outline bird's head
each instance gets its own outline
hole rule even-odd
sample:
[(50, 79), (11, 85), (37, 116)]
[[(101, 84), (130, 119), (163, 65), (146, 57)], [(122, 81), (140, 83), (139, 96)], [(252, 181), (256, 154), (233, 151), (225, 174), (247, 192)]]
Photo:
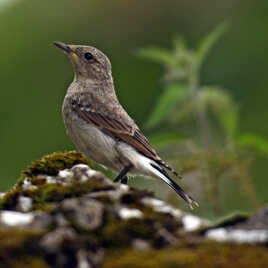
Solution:
[(92, 81), (101, 81), (106, 80), (111, 78), (111, 65), (110, 61), (107, 56), (95, 47), (78, 45), (68, 45), (61, 42), (54, 42), (54, 45), (61, 49), (68, 55), (72, 62), (76, 79), (81, 79), (86, 80), (88, 79)]

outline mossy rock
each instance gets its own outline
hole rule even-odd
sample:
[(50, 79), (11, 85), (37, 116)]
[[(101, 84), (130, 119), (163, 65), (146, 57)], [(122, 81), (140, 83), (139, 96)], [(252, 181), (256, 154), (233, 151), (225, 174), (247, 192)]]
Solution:
[(38, 245), (41, 238), (46, 232), (40, 232), (36, 231), (17, 229), (13, 228), (11, 229), (0, 229), (0, 267), (13, 267), (11, 268), (25, 267), (47, 268), (49, 267), (44, 260), (42, 256), (41, 251)]
[(222, 228), (233, 227), (237, 225), (238, 224), (246, 222), (250, 217), (251, 215), (248, 213), (236, 212), (234, 212), (221, 218), (215, 221), (214, 223), (207, 227), (202, 228), (196, 231), (197, 234), (201, 234), (202, 235), (206, 232), (211, 229)]
[[(237, 268), (248, 267), (267, 267), (268, 263), (267, 245), (256, 245), (229, 243), (223, 243), (208, 241), (204, 234), (211, 226), (192, 232), (186, 232), (182, 218), (186, 213), (181, 212), (177, 214), (161, 211), (143, 200), (153, 198), (153, 194), (147, 191), (132, 188), (113, 183), (107, 179), (102, 174), (82, 165), (71, 168), (78, 164), (85, 164), (91, 166), (91, 162), (80, 153), (71, 152), (67, 153), (54, 153), (34, 162), (23, 172), (17, 184), (0, 199), (0, 210), (19, 210), (18, 205), (21, 196), (32, 201), (31, 211), (35, 218), (27, 227), (23, 226), (11, 227), (0, 219), (0, 267), (58, 268), (67, 267), (79, 267), (83, 261), (88, 261), (90, 267), (118, 268), (122, 267), (135, 268), (163, 267), (167, 268), (184, 267), (209, 267)], [(247, 220), (249, 216), (235, 214), (214, 224), (212, 228), (239, 225)], [(139, 212), (138, 216), (124, 217), (119, 213), (123, 210)], [(92, 174), (83, 179), (84, 174)]]
[(79, 183), (73, 183), (69, 185), (47, 184), (39, 185), (38, 188), (32, 190), (28, 189), (24, 189), (19, 187), (13, 189), (7, 192), (4, 197), (0, 201), (0, 209), (11, 210), (16, 210), (17, 203), (20, 196), (29, 197), (33, 200), (33, 205), (31, 210), (39, 210), (46, 211), (50, 210), (50, 206), (55, 202), (59, 202), (67, 198), (79, 197), (90, 192), (95, 192), (105, 190), (111, 190), (114, 188), (110, 185), (107, 185), (97, 181), (92, 180), (83, 184)]
[(60, 152), (56, 152), (49, 155), (44, 156), (42, 159), (34, 161), (31, 165), (28, 166), (26, 170), (22, 171), (21, 178), (18, 182), (18, 184), (21, 184), (24, 178), (27, 177), (31, 178), (41, 174), (49, 175), (53, 176), (57, 175), (60, 170), (69, 169), (75, 165), (78, 164), (85, 164), (93, 168), (93, 165), (91, 161), (81, 154), (83, 153), (72, 151), (68, 152), (64, 153)]
[[(50, 203), (54, 202), (58, 202), (66, 198), (77, 197), (89, 192), (113, 189), (111, 185), (104, 184), (98, 180), (93, 179), (87, 182), (83, 183), (76, 182), (75, 180), (70, 184), (51, 184), (47, 183), (46, 176), (55, 176), (62, 170), (69, 169), (78, 164), (85, 164), (91, 167), (93, 166), (91, 161), (84, 157), (82, 153), (72, 151), (70, 152), (60, 153), (58, 152), (45, 156), (41, 160), (37, 160), (28, 166), (26, 170), (22, 171), (21, 176), (14, 187), (6, 193), (4, 197), (0, 199), (0, 209), (12, 210), (16, 210), (17, 201), (20, 196), (29, 197), (33, 200), (33, 205), (32, 210), (38, 209), (39, 210), (46, 210), (50, 208)], [(30, 183), (37, 187), (33, 189), (23, 188), (23, 184), (26, 178)]]
[(160, 250), (152, 249), (144, 252), (132, 251), (134, 250), (111, 251), (105, 256), (103, 268), (126, 268), (124, 267), (133, 268), (183, 268), (212, 268), (216, 267), (221, 268), (244, 268), (249, 267), (260, 268), (267, 267), (268, 261), (268, 254), (267, 249), (259, 246), (255, 246), (234, 244), (229, 244), (213, 242), (201, 242), (199, 243), (183, 243), (179, 246)]

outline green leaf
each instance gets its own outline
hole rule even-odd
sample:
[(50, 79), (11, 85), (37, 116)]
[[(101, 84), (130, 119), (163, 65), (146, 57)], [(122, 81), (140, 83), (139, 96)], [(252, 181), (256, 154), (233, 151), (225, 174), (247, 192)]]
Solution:
[(151, 128), (155, 126), (165, 119), (171, 110), (186, 97), (189, 95), (188, 87), (184, 85), (170, 84), (165, 90), (162, 95), (159, 99), (154, 110), (149, 119), (146, 125), (147, 128)]
[(201, 105), (205, 108), (210, 108), (217, 118), (228, 136), (234, 137), (237, 128), (238, 122), (238, 118), (237, 107), (233, 101), (230, 95), (224, 90), (220, 88), (216, 87), (203, 87), (199, 92), (199, 105)]
[(146, 58), (150, 59), (156, 62), (167, 65), (174, 65), (176, 62), (171, 52), (168, 50), (162, 48), (150, 47), (152, 48), (147, 48), (140, 50), (138, 54), (143, 57)]
[(253, 148), (259, 152), (264, 154), (264, 155), (268, 157), (268, 140), (264, 138), (254, 134), (244, 134), (246, 135), (241, 135), (238, 139), (238, 144), (242, 146), (248, 147), (252, 147)]
[(226, 31), (227, 30), (229, 25), (227, 22), (222, 22), (224, 23), (219, 24), (215, 29), (204, 38), (201, 41), (198, 47), (197, 46), (196, 54), (197, 66), (199, 69), (204, 60), (214, 45), (219, 39)]

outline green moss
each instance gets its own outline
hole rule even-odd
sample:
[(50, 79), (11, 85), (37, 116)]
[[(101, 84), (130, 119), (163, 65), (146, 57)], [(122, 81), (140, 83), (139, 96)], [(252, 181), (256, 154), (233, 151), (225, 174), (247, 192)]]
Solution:
[(14, 188), (6, 192), (6, 193), (3, 198), (0, 199), (0, 210), (7, 209), (15, 209), (16, 207), (17, 201), (21, 193), (21, 191), (16, 188)]
[(266, 248), (256, 246), (223, 244), (214, 242), (205, 242), (198, 244), (191, 243), (183, 244), (174, 248), (168, 248), (160, 250), (154, 250), (154, 249), (144, 252), (139, 252), (131, 250), (110, 251), (105, 258), (103, 268), (119, 268), (123, 267), (134, 268), (162, 268), (177, 268), (181, 267), (186, 268), (198, 268), (202, 267), (211, 268), (217, 267), (228, 268), (239, 268), (252, 267), (256, 268), (261, 267), (267, 267), (268, 263), (268, 253)]
[[(89, 248), (103, 248), (107, 252), (105, 256), (104, 267), (134, 267), (160, 267), (199, 267), (239, 267), (268, 267), (268, 249), (255, 246), (245, 245), (235, 245), (212, 242), (204, 242), (200, 236), (196, 237), (192, 234), (185, 234), (185, 238), (178, 232), (183, 223), (173, 218), (170, 214), (156, 212), (152, 207), (144, 205), (141, 201), (144, 197), (152, 197), (152, 193), (145, 191), (131, 189), (118, 200), (114, 200), (108, 196), (102, 195), (95, 197), (104, 204), (104, 210), (103, 225), (92, 231), (84, 230), (76, 224), (75, 218), (68, 219), (68, 215), (63, 215), (77, 234), (82, 235), (89, 243), (84, 245)], [(85, 183), (73, 178), (70, 184), (47, 184), (44, 175), (56, 175), (62, 169), (70, 168), (74, 165), (79, 163), (90, 164), (80, 153), (70, 152), (68, 153), (55, 153), (35, 162), (23, 172), (20, 180), (13, 189), (7, 192), (0, 201), (0, 209), (16, 209), (19, 196), (30, 197), (33, 201), (33, 210), (43, 210), (48, 211), (55, 207), (57, 203), (67, 198), (75, 198), (91, 192), (114, 190), (114, 186), (103, 182), (99, 177), (93, 177)], [(27, 267), (50, 268), (43, 257), (44, 252), (39, 247), (39, 242), (44, 233), (27, 230), (7, 229), (0, 229), (0, 267)], [(143, 214), (143, 218), (133, 218), (125, 220), (120, 219), (115, 212), (118, 205), (141, 210)], [(153, 247), (148, 252), (137, 252), (131, 249), (131, 242), (136, 238), (145, 240)], [(163, 228), (167, 230), (177, 238), (180, 243), (175, 247), (166, 248), (165, 239), (157, 232)], [(228, 226), (245, 221), (248, 216), (235, 214), (215, 224), (215, 226)], [(22, 183), (26, 176), (35, 187), (30, 189), (22, 188)]]
[(17, 187), (7, 192), (0, 202), (0, 209), (8, 209), (6, 210), (16, 209), (16, 205), (18, 201), (19, 196), (24, 196), (32, 198), (33, 202), (33, 206), (32, 210), (49, 210), (49, 203), (57, 202), (61, 201), (66, 198), (78, 197), (84, 194), (91, 192), (95, 192), (103, 190), (111, 190), (115, 188), (111, 185), (107, 185), (93, 178), (83, 183), (78, 182), (74, 182), (71, 184), (66, 185), (50, 184), (40, 184), (37, 188), (33, 189), (24, 189), (20, 187)]
[(179, 221), (175, 220), (172, 216), (168, 214), (155, 212), (151, 207), (139, 206), (134, 207), (140, 209), (143, 213), (143, 218), (131, 218), (126, 220), (122, 220), (114, 216), (109, 215), (105, 217), (104, 221), (104, 227), (98, 232), (98, 236), (100, 240), (101, 245), (106, 248), (122, 248), (129, 247), (131, 241), (136, 238), (148, 241), (153, 247), (160, 248), (164, 246), (165, 242), (163, 242), (159, 236), (158, 231), (161, 226), (176, 236), (176, 232), (183, 224)]
[(22, 256), (17, 258), (13, 258), (9, 260), (6, 261), (4, 266), (3, 267), (22, 268), (22, 267), (33, 268), (52, 268), (40, 257), (36, 257), (29, 255), (25, 255), (27, 256)]
[(96, 196), (91, 198), (95, 199), (95, 200), (100, 202), (104, 205), (108, 205), (106, 206), (110, 205), (108, 206), (115, 204), (116, 202), (117, 201), (112, 198), (108, 196)]
[(10, 229), (2, 229), (1, 227), (0, 232), (0, 250), (1, 254), (0, 255), (3, 256), (4, 254), (9, 252), (9, 251), (19, 247), (26, 244), (30, 241), (34, 242), (36, 240), (40, 238), (43, 233), (44, 232), (39, 232), (30, 230)]
[(37, 160), (33, 162), (30, 166), (28, 166), (26, 170), (22, 172), (21, 177), (17, 184), (17, 185), (21, 185), (22, 182), (25, 177), (32, 178), (38, 176), (36, 175), (44, 174), (53, 176), (57, 175), (59, 171), (64, 169), (68, 169), (77, 164), (85, 164), (91, 166), (89, 167), (93, 167), (93, 165), (91, 161), (84, 157), (82, 153), (73, 151), (69, 152), (64, 152), (66, 153), (56, 152), (51, 154), (43, 157), (41, 160)]
[(37, 186), (40, 185), (46, 184), (47, 180), (46, 178), (41, 176), (41, 175), (37, 176), (31, 177), (29, 179), (29, 182), (33, 183), (32, 184)]
[(10, 229), (0, 229), (0, 267), (25, 267), (34, 268), (32, 267), (41, 268), (45, 268), (50, 267), (46, 263), (42, 258), (41, 250), (39, 248), (38, 243), (44, 232), (40, 232), (29, 230), (21, 230), (12, 228)]
[(118, 248), (122, 248), (130, 246), (130, 241), (134, 238), (148, 239), (152, 239), (155, 231), (155, 229), (152, 222), (148, 220), (140, 219), (135, 218), (123, 221), (118, 219), (113, 219), (109, 218), (108, 223), (104, 224), (104, 228), (100, 231), (99, 236), (102, 245), (107, 248), (111, 248), (115, 247)]
[[(177, 230), (182, 227), (182, 223), (169, 214), (157, 212), (151, 207), (146, 205), (141, 202), (142, 198), (147, 197), (151, 197), (152, 193), (145, 191), (137, 190), (128, 192), (121, 197), (119, 201), (121, 205), (125, 206), (131, 209), (139, 209), (143, 214), (143, 218), (132, 218), (125, 220), (123, 220), (111, 213), (105, 213), (103, 228), (99, 230), (96, 234), (100, 242), (100, 245), (105, 248), (124, 248), (128, 247), (133, 239), (137, 238), (147, 240), (153, 247), (159, 248), (163, 246), (164, 242), (159, 240), (158, 229), (162, 227), (176, 236)], [(110, 208), (106, 207), (108, 212)]]
[(166, 229), (171, 232), (173, 232), (179, 228), (182, 227), (182, 222), (174, 218), (171, 214), (167, 213), (159, 212), (155, 211), (153, 207), (146, 205), (141, 202), (142, 198), (147, 197), (152, 197), (153, 193), (147, 191), (135, 190), (135, 191), (124, 194), (121, 198), (121, 202), (123, 205), (127, 205), (129, 209), (130, 208), (139, 209), (143, 214), (143, 218), (146, 220), (153, 222), (157, 222)]
[[(93, 177), (89, 181), (81, 183), (74, 179), (71, 184), (66, 185), (58, 184), (50, 184), (46, 183), (46, 178), (42, 175), (57, 175), (60, 170), (68, 169), (77, 164), (85, 164), (92, 166), (91, 162), (78, 152), (68, 152), (64, 153), (55, 153), (46, 156), (39, 160), (33, 162), (26, 170), (22, 172), (21, 177), (15, 187), (8, 191), (0, 201), (0, 209), (16, 209), (19, 196), (24, 196), (32, 198), (33, 202), (32, 210), (48, 210), (52, 207), (50, 203), (60, 201), (66, 198), (77, 197), (89, 192), (95, 192), (97, 191), (115, 189), (111, 186), (103, 183)], [(23, 182), (26, 177), (37, 188), (25, 189), (22, 186)]]

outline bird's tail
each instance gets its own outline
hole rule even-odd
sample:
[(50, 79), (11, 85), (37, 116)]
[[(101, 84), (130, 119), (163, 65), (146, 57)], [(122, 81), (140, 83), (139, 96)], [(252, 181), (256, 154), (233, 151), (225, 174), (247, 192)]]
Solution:
[(151, 172), (156, 176), (160, 178), (166, 183), (174, 190), (175, 190), (177, 194), (179, 194), (180, 197), (185, 200), (191, 209), (192, 209), (195, 207), (199, 207), (199, 204), (190, 196), (173, 180), (172, 179), (167, 172), (156, 164), (152, 163), (150, 163), (151, 167)]
[(168, 164), (161, 159), (157, 160), (153, 160), (156, 161), (159, 165), (164, 167), (170, 171), (177, 177), (181, 179), (182, 179), (182, 176), (178, 174), (178, 172), (176, 171)]

